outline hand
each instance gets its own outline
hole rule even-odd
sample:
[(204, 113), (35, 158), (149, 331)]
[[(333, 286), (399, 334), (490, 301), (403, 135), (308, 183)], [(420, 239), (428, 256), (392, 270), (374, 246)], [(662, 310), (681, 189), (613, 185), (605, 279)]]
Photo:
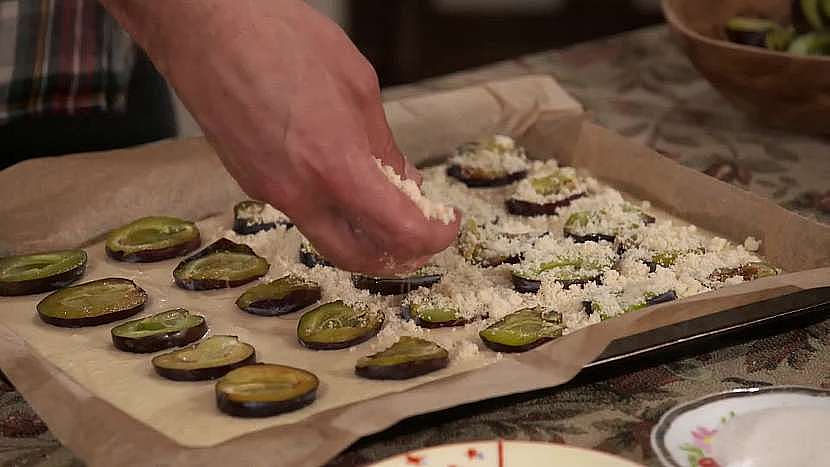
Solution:
[(164, 2), (145, 2), (141, 0), (102, 0), (145, 49), (195, 117), (234, 178), (251, 197), (268, 202), (287, 214), (324, 257), (343, 269), (379, 275), (414, 269), (448, 246), (456, 237), (460, 216), (447, 225), (426, 218), (409, 198), (391, 184), (376, 166), (373, 155), (394, 168), (398, 174), (420, 182), (420, 175), (398, 150), (387, 123), (374, 70), (339, 27), (298, 0), (250, 0), (235, 2), (224, 0), (168, 0)]

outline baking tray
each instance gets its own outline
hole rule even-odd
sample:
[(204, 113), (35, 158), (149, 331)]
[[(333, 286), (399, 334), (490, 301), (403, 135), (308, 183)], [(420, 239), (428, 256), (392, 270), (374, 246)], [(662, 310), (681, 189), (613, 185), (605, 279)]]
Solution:
[(599, 356), (584, 367), (579, 376), (580, 380), (606, 378), (622, 372), (630, 372), (637, 368), (649, 367), (718, 349), (748, 340), (756, 339), (802, 327), (830, 318), (830, 287), (820, 287), (800, 291), (762, 301), (717, 312), (709, 315), (670, 325), (613, 340)]
[[(226, 427), (221, 414), (202, 414), (200, 409), (211, 405), (209, 385), (184, 385), (168, 390), (148, 374), (147, 361), (134, 362), (101, 345), (83, 361), (66, 347), (85, 353), (87, 348), (67, 338), (51, 349), (48, 345), (58, 331), (44, 328), (32, 314), (32, 300), (0, 300), (0, 365), (57, 437), (91, 466), (140, 466), (149, 449), (161, 465), (274, 465), (275, 458), (292, 467), (320, 465), (363, 436), (382, 431), (401, 420), (470, 403), (562, 385), (582, 371), (632, 365), (633, 361), (681, 349), (684, 343), (704, 342), (706, 335), (721, 340), (737, 329), (759, 334), (763, 323), (794, 323), (797, 316), (818, 316), (806, 309), (827, 299), (775, 302), (762, 309), (751, 305), (830, 285), (830, 229), (668, 159), (613, 132), (584, 121), (569, 102), (563, 105), (562, 91), (549, 77), (524, 78), (387, 103), (387, 113), (399, 146), (416, 163), (446, 152), (459, 143), (499, 132), (514, 135), (533, 154), (560, 159), (562, 163), (584, 169), (627, 194), (655, 202), (654, 206), (733, 240), (753, 236), (764, 242), (761, 254), (790, 273), (652, 307), (572, 333), (525, 354), (506, 357), (489, 366), (457, 374), (445, 373), (368, 397), (362, 386), (354, 389), (359, 400), (307, 416), (294, 423)], [(108, 264), (96, 239), (104, 232), (140, 216), (162, 213), (210, 222), (243, 197), (206, 142), (197, 140), (163, 143), (132, 150), (25, 163), (0, 173), (0, 218), (9, 219), (0, 234), (0, 250), (58, 248), (87, 243), (96, 257), (88, 279), (123, 270), (128, 266)], [(281, 358), (273, 338), (296, 332), (269, 320), (267, 335), (246, 327), (245, 317), (230, 316), (224, 306), (237, 291), (198, 295), (198, 308), (223, 331), (237, 327), (260, 340), (252, 340), (267, 360)], [(172, 406), (169, 412), (146, 409), (146, 399), (200, 398), (190, 406)], [(151, 285), (159, 293), (185, 294), (169, 288), (171, 263)], [(108, 384), (142, 388), (128, 400), (109, 391)], [(106, 368), (106, 385), (88, 374)], [(188, 444), (187, 428), (200, 437), (201, 445)], [(73, 183), (72, 174), (81, 174), (88, 183)], [(118, 366), (122, 369), (118, 380), (108, 368)], [(217, 442), (205, 442), (203, 433), (213, 434)], [(228, 218), (219, 223), (228, 228)]]

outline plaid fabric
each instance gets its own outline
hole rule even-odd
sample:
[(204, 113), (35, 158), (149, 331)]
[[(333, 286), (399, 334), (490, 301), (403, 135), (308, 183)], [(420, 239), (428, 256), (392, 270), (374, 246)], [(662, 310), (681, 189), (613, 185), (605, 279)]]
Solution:
[(95, 0), (0, 0), (0, 123), (20, 117), (36, 115), (74, 115), (82, 113), (123, 110), (127, 88), (134, 59), (134, 48), (128, 36)]

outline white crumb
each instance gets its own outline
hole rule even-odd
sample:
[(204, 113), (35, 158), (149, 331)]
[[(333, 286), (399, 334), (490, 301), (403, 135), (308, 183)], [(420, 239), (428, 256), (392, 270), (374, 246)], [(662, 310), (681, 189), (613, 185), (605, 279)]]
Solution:
[[(238, 235), (230, 230), (221, 234), (235, 242), (247, 244), (272, 265), (264, 281), (292, 273), (321, 285), (323, 302), (338, 301), (384, 313), (387, 321), (378, 336), (357, 349), (375, 352), (386, 349), (404, 335), (425, 338), (449, 350), (452, 366), (496, 362), (502, 355), (484, 348), (478, 332), (507, 315), (524, 308), (537, 306), (561, 313), (566, 334), (641, 307), (646, 300), (673, 291), (680, 299), (744, 281), (743, 275), (723, 273), (762, 260), (757, 254), (761, 242), (749, 236), (740, 246), (654, 211), (649, 203), (624, 198), (620, 192), (574, 170), (551, 162), (527, 161), (523, 149), (510, 138), (496, 137), (460, 148), (452, 160), (499, 171), (530, 170), (529, 178), (504, 188), (471, 189), (446, 174), (446, 164), (423, 170), (423, 193), (412, 180), (402, 180), (393, 169), (376, 160), (379, 169), (419, 207), (426, 217), (450, 223), (456, 215), (447, 205), (457, 206), (464, 216), (458, 242), (431, 258), (430, 269), (442, 273), (442, 280), (430, 288), (419, 288), (399, 297), (382, 297), (354, 287), (351, 273), (320, 265), (310, 269), (299, 262), (299, 250), (304, 238), (296, 228), (279, 227), (251, 235)], [(415, 304), (453, 310), (469, 324), (453, 328), (424, 329), (401, 317), (401, 307)], [(558, 215), (529, 218), (510, 215), (504, 207), (505, 200), (516, 195), (544, 203), (578, 192), (587, 194), (561, 209)], [(615, 242), (577, 242), (563, 233), (567, 220), (575, 215), (586, 220), (570, 232), (581, 236), (599, 233), (614, 237)], [(513, 290), (512, 273), (535, 275), (541, 282), (538, 294), (522, 294)], [(540, 195), (529, 180), (553, 174), (562, 177), (553, 193)], [(557, 280), (565, 276), (598, 276), (598, 281), (564, 288)], [(503, 264), (491, 267), (497, 260), (508, 257), (521, 258), (520, 264)], [(555, 268), (539, 273), (540, 267), (554, 263)], [(646, 223), (642, 216), (648, 214), (658, 219)], [(655, 258), (662, 258), (662, 264), (655, 265)], [(277, 215), (268, 210), (268, 220)], [(593, 304), (587, 313), (585, 302)]]
[(753, 237), (751, 236), (746, 238), (743, 245), (746, 250), (751, 252), (755, 252), (759, 251), (761, 246), (761, 242)]
[(290, 219), (282, 212), (267, 203), (253, 203), (239, 211), (240, 216), (251, 221), (262, 224), (273, 223), (278, 224), (276, 225), (289, 223)]
[(495, 135), (488, 138), (484, 138), (475, 142), (462, 145), (457, 148), (448, 163), (459, 167), (464, 171), (497, 177), (517, 173), (527, 170), (530, 165), (523, 148), (517, 144), (515, 140), (505, 135)]
[(450, 207), (440, 202), (431, 200), (426, 197), (416, 183), (412, 180), (404, 180), (396, 173), (392, 167), (384, 165), (379, 159), (375, 158), (376, 164), (390, 182), (411, 199), (427, 219), (435, 219), (447, 224), (455, 220), (455, 211)]

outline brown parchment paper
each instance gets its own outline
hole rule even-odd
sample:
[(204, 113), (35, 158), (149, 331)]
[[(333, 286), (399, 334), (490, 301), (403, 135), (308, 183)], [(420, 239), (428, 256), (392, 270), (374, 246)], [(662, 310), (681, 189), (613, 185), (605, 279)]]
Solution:
[[(418, 162), (470, 139), (501, 131), (519, 137), (535, 157), (551, 157), (590, 170), (593, 174), (680, 217), (736, 240), (751, 235), (763, 240), (763, 254), (793, 273), (745, 284), (638, 312), (579, 331), (529, 353), (505, 358), (481, 369), (475, 360), (414, 381), (389, 383), (359, 380), (351, 374), (355, 359), (366, 351), (320, 353), (300, 349), (294, 338), (296, 317), (267, 319), (238, 313), (231, 304), (240, 291), (188, 292), (174, 288), (170, 274), (176, 260), (138, 266), (106, 260), (100, 243), (89, 246), (90, 264), (85, 280), (111, 275), (133, 278), (153, 297), (146, 313), (182, 305), (205, 315), (214, 332), (236, 334), (255, 345), (261, 360), (291, 364), (315, 371), (323, 382), (317, 403), (299, 412), (262, 420), (238, 420), (221, 415), (215, 408), (211, 383), (173, 383), (154, 376), (147, 357), (119, 353), (110, 347), (109, 326), (78, 330), (59, 329), (40, 323), (33, 310), (40, 296), (0, 299), (0, 366), (60, 439), (91, 465), (263, 465), (312, 466), (321, 464), (361, 436), (381, 430), (406, 417), (480, 400), (564, 383), (598, 355), (613, 338), (807, 288), (830, 285), (830, 230), (745, 192), (681, 166), (595, 125), (584, 123), (578, 106), (549, 78), (531, 77), (391, 103), (386, 107), (396, 139), (407, 154)], [(162, 212), (203, 219), (200, 225), (207, 237), (230, 226), (229, 207), (242, 196), (202, 140), (163, 143), (129, 151), (78, 156), (74, 160), (24, 163), (0, 174), (0, 196), (17, 196), (1, 212), (10, 228), (0, 233), (0, 245), (8, 252), (81, 244), (134, 217)], [(80, 195), (67, 180), (87, 173), (100, 174), (99, 189), (84, 187)], [(46, 238), (36, 229), (51, 230), (53, 221), (75, 230)], [(19, 189), (42, 178), (50, 179), (35, 193)], [(109, 203), (97, 204), (110, 188), (118, 192)], [(24, 218), (33, 224), (18, 225)]]

